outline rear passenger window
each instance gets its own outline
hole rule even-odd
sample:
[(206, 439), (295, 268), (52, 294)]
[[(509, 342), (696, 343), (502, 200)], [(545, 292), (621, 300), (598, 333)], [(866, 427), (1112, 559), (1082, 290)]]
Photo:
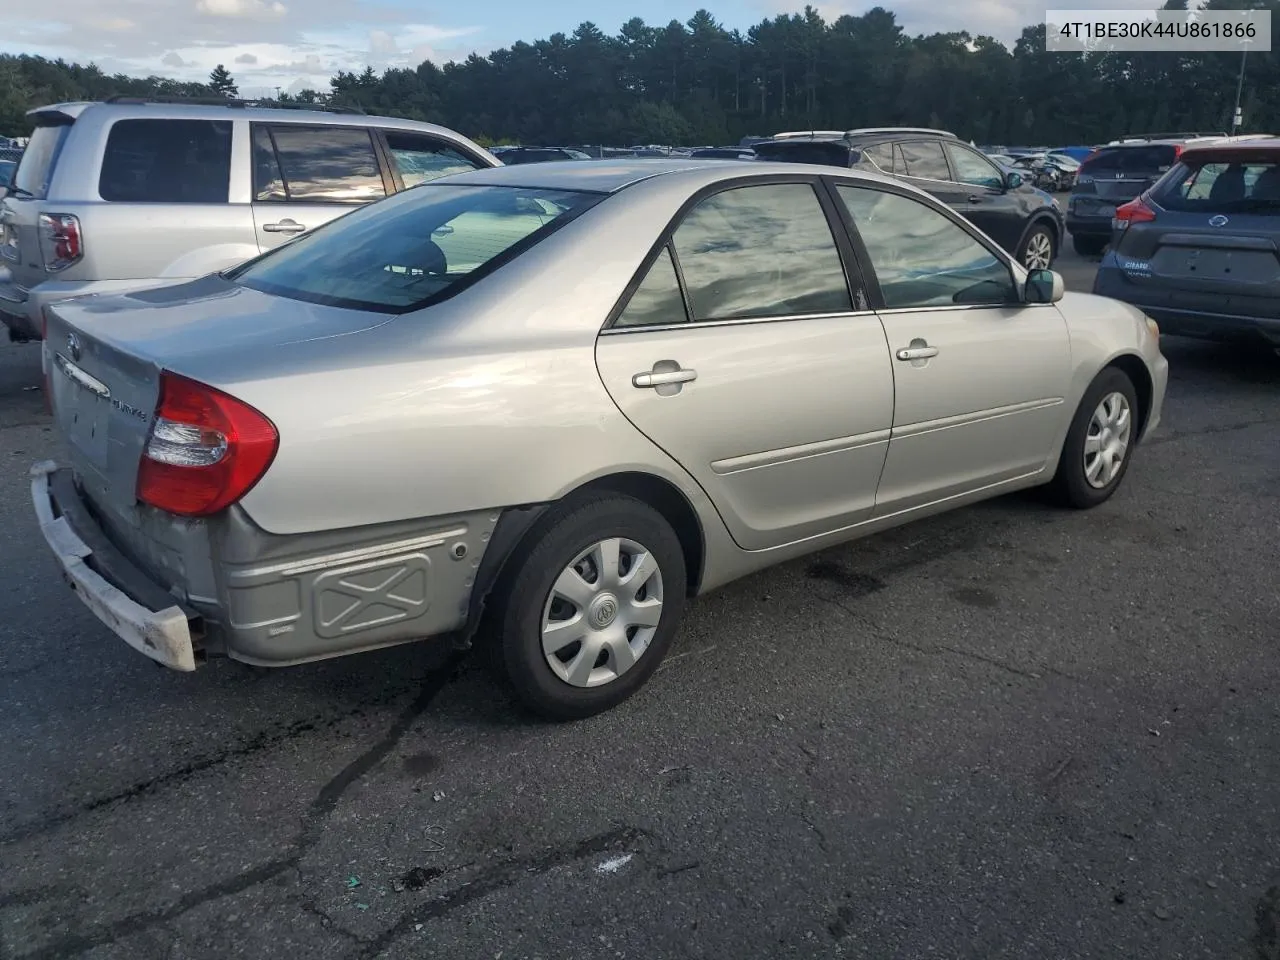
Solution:
[(951, 181), (951, 176), (940, 142), (933, 141), (902, 142), (901, 147), (906, 167), (906, 176), (941, 181)]
[(285, 200), (296, 202), (364, 203), (385, 197), (386, 192), (370, 133), (367, 129), (337, 126), (308, 126), (286, 124), (254, 128), (255, 199), (260, 201)]
[(430, 137), (391, 130), (383, 131), (389, 152), (406, 188), (451, 174), (477, 169), (479, 164), (456, 149)]
[(865, 152), (880, 170), (890, 174), (894, 173), (894, 152), (892, 144), (878, 144), (867, 148)]
[(669, 246), (665, 247), (652, 266), (615, 323), (617, 327), (649, 326), (687, 322), (688, 318)]
[(232, 125), (231, 121), (154, 119), (117, 120), (110, 129), (100, 172), (99, 195), (108, 202), (160, 203), (227, 203), (229, 196)]
[(714, 195), (695, 206), (674, 233), (673, 242), (687, 288), (694, 321), (847, 312), (852, 309), (850, 294), (837, 247), (814, 189), (806, 182), (734, 188)]

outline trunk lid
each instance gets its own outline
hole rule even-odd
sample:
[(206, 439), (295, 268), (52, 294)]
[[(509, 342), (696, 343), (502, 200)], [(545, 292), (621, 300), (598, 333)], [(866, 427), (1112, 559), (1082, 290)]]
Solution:
[(1173, 144), (1143, 144), (1102, 148), (1097, 155), (1080, 166), (1076, 174), (1076, 183), (1072, 190), (1074, 206), (1081, 215), (1110, 216), (1116, 207), (1133, 199), (1148, 189), (1177, 162), (1178, 150)]
[(1280, 216), (1232, 216), (1219, 226), (1208, 226), (1206, 217), (1161, 212), (1154, 222), (1135, 224), (1127, 229), (1117, 249), (1117, 257), (1128, 278), (1136, 284), (1192, 292), (1219, 294), (1223, 296), (1280, 297)]
[(318, 341), (358, 333), (394, 319), (391, 315), (356, 312), (279, 298), (238, 286), (216, 275), (188, 283), (118, 296), (90, 296), (64, 301), (48, 308), (44, 348), (55, 422), (66, 441), (73, 465), (93, 503), (118, 513), (132, 509), (136, 501), (137, 474), (158, 401), (160, 374), (166, 369), (226, 390), (239, 370), (286, 365)]

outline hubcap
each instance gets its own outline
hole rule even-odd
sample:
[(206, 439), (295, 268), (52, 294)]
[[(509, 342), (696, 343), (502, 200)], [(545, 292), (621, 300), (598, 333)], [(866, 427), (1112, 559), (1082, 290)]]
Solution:
[(1024, 264), (1029, 270), (1049, 269), (1052, 259), (1052, 241), (1048, 235), (1038, 231), (1029, 238), (1024, 258)]
[(612, 538), (600, 541), (584, 551), (562, 570), (552, 587), (545, 604), (541, 630), (544, 655), (549, 666), (559, 678), (575, 687), (588, 688), (612, 682), (632, 668), (649, 648), (660, 621), (663, 607), (663, 577), (655, 557), (644, 546), (625, 538)]
[(1096, 489), (1103, 489), (1113, 482), (1120, 470), (1129, 444), (1131, 428), (1131, 412), (1128, 400), (1122, 393), (1114, 392), (1104, 397), (1094, 412), (1090, 422), (1084, 445), (1084, 469), (1087, 482)]

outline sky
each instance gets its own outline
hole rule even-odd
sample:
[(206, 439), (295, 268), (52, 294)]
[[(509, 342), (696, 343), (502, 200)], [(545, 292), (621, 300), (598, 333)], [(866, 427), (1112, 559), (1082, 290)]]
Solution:
[[(685, 22), (703, 4), (727, 27), (744, 29), (774, 14), (802, 11), (804, 0), (509, 0), (480, 0), (472, 3), (394, 0), (62, 0), (48, 7), (20, 0), (0, 0), (0, 52), (33, 54), (83, 63), (94, 62), (107, 73), (166, 76), (182, 80), (204, 80), (215, 64), (223, 63), (236, 79), (242, 96), (269, 96), (275, 90), (328, 89), (328, 79), (339, 70), (414, 66), (427, 59), (439, 64), (562, 31), (568, 33), (586, 19), (612, 35), (632, 15), (661, 26), (675, 18)], [(910, 34), (965, 30), (974, 35), (987, 33), (1011, 45), (1023, 27), (1044, 19), (1044, 3), (1037, 0), (881, 0)], [(831, 0), (814, 4), (829, 22), (844, 13), (859, 14), (877, 4), (852, 0)], [(1126, 6), (1123, 0), (1098, 0), (1077, 3), (1066, 1), (1056, 7)]]

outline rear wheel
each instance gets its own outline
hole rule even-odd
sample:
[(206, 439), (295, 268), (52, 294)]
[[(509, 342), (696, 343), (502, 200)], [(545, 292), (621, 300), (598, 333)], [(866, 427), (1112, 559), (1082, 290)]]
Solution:
[(1036, 224), (1024, 239), (1018, 255), (1019, 261), (1029, 270), (1051, 269), (1055, 254), (1055, 245), (1053, 232), (1044, 224)]
[(1131, 452), (1137, 440), (1139, 410), (1136, 391), (1130, 378), (1118, 368), (1108, 367), (1097, 376), (1084, 395), (1070, 426), (1049, 492), (1063, 505), (1079, 509), (1094, 507), (1105, 501), (1115, 492), (1128, 468)]
[(658, 667), (678, 629), (686, 594), (686, 573), (683, 552), (677, 536), (663, 516), (644, 502), (621, 495), (604, 495), (568, 504), (541, 524), (532, 542), (522, 553), (500, 599), (496, 624), (499, 629), (497, 659), (519, 700), (532, 711), (552, 719), (581, 719), (614, 707), (635, 693)]
[(1105, 248), (1108, 241), (1104, 238), (1081, 236), (1072, 236), (1073, 247), (1076, 253), (1082, 256), (1099, 256)]

